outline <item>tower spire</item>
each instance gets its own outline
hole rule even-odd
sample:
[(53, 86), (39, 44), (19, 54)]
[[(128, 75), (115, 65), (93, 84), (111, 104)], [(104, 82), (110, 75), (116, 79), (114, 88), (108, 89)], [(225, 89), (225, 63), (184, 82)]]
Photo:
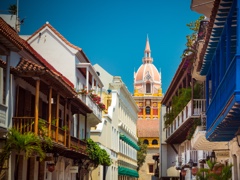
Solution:
[(146, 63), (152, 63), (153, 61), (153, 59), (151, 57), (151, 53), (149, 40), (148, 33), (147, 35), (146, 44), (144, 52), (144, 56), (143, 61), (144, 65)]
[(148, 35), (147, 33), (146, 45), (145, 50), (144, 52), (147, 53), (147, 52), (150, 53), (151, 52), (150, 47)]

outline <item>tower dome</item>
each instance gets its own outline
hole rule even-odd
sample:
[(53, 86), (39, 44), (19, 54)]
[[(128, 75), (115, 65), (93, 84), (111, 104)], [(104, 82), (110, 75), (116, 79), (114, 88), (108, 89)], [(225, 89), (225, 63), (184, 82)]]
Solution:
[(134, 73), (134, 89), (138, 91), (140, 93), (157, 93), (160, 88), (161, 90), (161, 73), (160, 73), (152, 62), (153, 62), (153, 58), (151, 57), (151, 53), (149, 40), (147, 36), (146, 42), (146, 46), (144, 52), (144, 56), (142, 60), (143, 64), (141, 65), (136, 73)]

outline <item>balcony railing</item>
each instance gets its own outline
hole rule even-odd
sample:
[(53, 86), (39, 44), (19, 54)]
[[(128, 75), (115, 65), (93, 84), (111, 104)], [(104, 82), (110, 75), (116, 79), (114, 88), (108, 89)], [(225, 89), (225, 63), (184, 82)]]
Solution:
[(81, 95), (80, 93), (79, 97), (93, 112), (100, 120), (102, 116), (102, 111), (96, 103), (89, 95)]
[(2, 127), (6, 128), (6, 118), (7, 120), (6, 115), (7, 107), (5, 105), (1, 104), (0, 105), (0, 127)]
[[(51, 124), (51, 131), (49, 135), (51, 139), (59, 144), (65, 145), (76, 151), (80, 152), (85, 153), (86, 149), (86, 142), (83, 141), (77, 138), (71, 136), (70, 139), (70, 145), (68, 146), (69, 143), (67, 142), (69, 137), (69, 131), (67, 130), (65, 130), (60, 127), (57, 128), (55, 125)], [(13, 117), (13, 128), (14, 128), (20, 132), (23, 133), (30, 132), (34, 132), (34, 117)], [(43, 119), (45, 128), (48, 130), (49, 126), (49, 123)], [(39, 128), (38, 135), (41, 135), (41, 128)]]
[(70, 147), (71, 149), (82, 153), (86, 153), (87, 143), (84, 141), (77, 138), (71, 136), (71, 143)]
[(172, 124), (166, 129), (167, 133), (167, 138), (171, 136), (176, 130), (186, 122), (189, 118), (194, 117), (200, 117), (201, 113), (204, 112), (205, 112), (205, 104), (206, 100), (204, 99), (195, 99), (192, 101), (190, 100), (189, 102), (178, 115), (174, 120)]
[(231, 63), (227, 71), (224, 76), (223, 80), (222, 81), (219, 85), (217, 89), (214, 94), (214, 96), (211, 100), (211, 102), (207, 110), (207, 129), (209, 129), (215, 121), (219, 114), (219, 112), (222, 112), (226, 107), (229, 100), (236, 91), (239, 91), (239, 89), (236, 89), (236, 80), (237, 71), (236, 70), (236, 56)]
[(209, 151), (197, 150), (187, 150), (185, 151), (180, 153), (180, 155), (178, 157), (178, 161), (176, 162), (176, 166), (179, 166), (179, 164), (185, 165), (186, 163), (187, 165), (190, 160), (191, 158), (195, 164), (196, 163), (200, 161), (198, 160), (206, 159), (208, 154), (209, 154)]

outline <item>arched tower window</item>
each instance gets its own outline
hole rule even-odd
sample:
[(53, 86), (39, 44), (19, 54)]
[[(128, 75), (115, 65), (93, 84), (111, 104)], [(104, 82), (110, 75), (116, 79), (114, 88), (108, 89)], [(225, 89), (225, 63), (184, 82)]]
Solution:
[(146, 139), (144, 139), (143, 143), (148, 145), (149, 143), (150, 142)]
[(151, 109), (148, 105), (146, 108), (146, 115), (150, 115), (151, 113)]
[(150, 83), (146, 83), (146, 93), (151, 93), (151, 84)]
[(152, 145), (158, 145), (158, 142), (155, 138), (152, 142)]

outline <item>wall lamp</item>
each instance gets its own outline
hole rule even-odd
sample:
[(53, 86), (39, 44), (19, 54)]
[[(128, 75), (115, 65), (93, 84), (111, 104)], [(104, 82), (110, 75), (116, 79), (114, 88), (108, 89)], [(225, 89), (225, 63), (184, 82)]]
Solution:
[(59, 155), (58, 153), (54, 153), (53, 156), (54, 161), (55, 165), (57, 164)]
[(216, 160), (215, 152), (213, 151), (212, 151), (210, 156), (209, 157), (208, 155), (206, 160), (210, 160), (211, 162), (215, 162)]

